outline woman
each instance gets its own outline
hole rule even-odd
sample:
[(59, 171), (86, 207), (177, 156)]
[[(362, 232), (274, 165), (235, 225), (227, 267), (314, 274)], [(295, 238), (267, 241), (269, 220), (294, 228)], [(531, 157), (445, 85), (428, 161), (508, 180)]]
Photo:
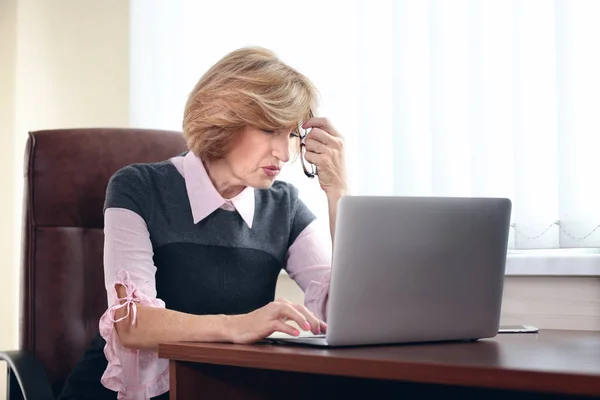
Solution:
[[(299, 336), (299, 331), (285, 321), (293, 321), (302, 329), (317, 333), (326, 331), (325, 315), (330, 269), (330, 250), (319, 237), (314, 223), (315, 217), (302, 202), (293, 186), (275, 179), (283, 166), (300, 147), (300, 132), (310, 129), (310, 134), (302, 142), (306, 149), (302, 159), (316, 167), (320, 184), (328, 198), (331, 234), (333, 239), (337, 202), (347, 191), (342, 140), (329, 121), (323, 118), (311, 118), (316, 101), (316, 91), (308, 79), (282, 62), (270, 51), (259, 48), (244, 48), (228, 54), (203, 76), (191, 93), (185, 108), (183, 130), (190, 152), (159, 163), (131, 165), (118, 171), (109, 181), (105, 206), (105, 279), (109, 308), (100, 320), (99, 334), (68, 379), (60, 398), (143, 399), (166, 396), (168, 388), (168, 362), (157, 358), (156, 348), (159, 342), (186, 341), (253, 343), (277, 331)], [(305, 305), (291, 304), (283, 299), (273, 301), (277, 277), (283, 267), (305, 292)]]

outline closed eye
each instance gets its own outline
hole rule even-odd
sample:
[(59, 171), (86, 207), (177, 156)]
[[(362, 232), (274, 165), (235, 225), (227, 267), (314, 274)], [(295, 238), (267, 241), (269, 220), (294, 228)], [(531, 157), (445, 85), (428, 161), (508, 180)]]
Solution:
[[(260, 129), (265, 133), (270, 135), (275, 134), (280, 131), (265, 129)], [(299, 138), (300, 136), (297, 131), (292, 131), (289, 135), (290, 138)]]

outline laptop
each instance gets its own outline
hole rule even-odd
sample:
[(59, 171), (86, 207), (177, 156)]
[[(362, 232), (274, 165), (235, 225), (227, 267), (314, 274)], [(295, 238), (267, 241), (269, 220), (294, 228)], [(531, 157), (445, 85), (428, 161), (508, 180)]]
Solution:
[(326, 312), (328, 328), (326, 334), (319, 335), (303, 332), (299, 338), (278, 332), (266, 338), (271, 341), (319, 346), (355, 346), (402, 343), (452, 341), (472, 341), (497, 336), (499, 326), (512, 203), (506, 198), (413, 197), (345, 196), (339, 202), (332, 262), (330, 289)]

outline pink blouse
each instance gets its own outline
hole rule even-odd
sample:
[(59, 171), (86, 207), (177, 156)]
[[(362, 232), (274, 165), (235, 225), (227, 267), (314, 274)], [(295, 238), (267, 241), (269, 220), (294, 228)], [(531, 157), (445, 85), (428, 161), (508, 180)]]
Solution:
[[(104, 257), (105, 283), (109, 307), (100, 320), (100, 334), (106, 341), (104, 353), (109, 363), (100, 382), (109, 389), (118, 392), (118, 399), (147, 399), (167, 392), (169, 388), (168, 360), (159, 359), (156, 352), (148, 350), (132, 350), (124, 348), (119, 342), (114, 323), (132, 316), (132, 325), (136, 319), (137, 304), (154, 307), (166, 308), (165, 302), (157, 298), (155, 279), (156, 268), (153, 263), (153, 249), (146, 223), (142, 217), (130, 210), (118, 208), (108, 208), (105, 212), (105, 233)], [(326, 320), (325, 311), (329, 288), (331, 253), (325, 233), (313, 222), (304, 229), (289, 248), (287, 255), (287, 271), (290, 277), (296, 281), (305, 294), (305, 306), (321, 319)], [(237, 196), (229, 200), (222, 198), (212, 184), (201, 161), (190, 152), (184, 157), (174, 157), (171, 161), (184, 178), (195, 224), (219, 208), (237, 211), (251, 229), (254, 213), (254, 190), (248, 187)], [(118, 298), (115, 285), (123, 285), (126, 289), (126, 297)], [(127, 310), (126, 316), (115, 320), (115, 312), (122, 308)]]

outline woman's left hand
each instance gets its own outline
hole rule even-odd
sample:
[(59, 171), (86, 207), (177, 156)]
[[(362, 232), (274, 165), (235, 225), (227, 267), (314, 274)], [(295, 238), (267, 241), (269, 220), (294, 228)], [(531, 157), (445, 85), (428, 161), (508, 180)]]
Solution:
[(305, 156), (306, 161), (312, 163), (317, 167), (320, 186), (328, 196), (340, 196), (346, 194), (348, 190), (346, 173), (344, 144), (343, 139), (327, 118), (314, 117), (304, 122), (303, 128), (308, 129), (312, 128), (305, 140), (306, 153)]

